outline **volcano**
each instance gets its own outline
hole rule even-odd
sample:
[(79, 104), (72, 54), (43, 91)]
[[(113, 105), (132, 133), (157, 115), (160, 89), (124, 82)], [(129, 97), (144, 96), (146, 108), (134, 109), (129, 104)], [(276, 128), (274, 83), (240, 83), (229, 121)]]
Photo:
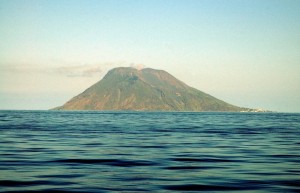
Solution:
[(219, 111), (229, 111), (234, 112), (245, 111), (249, 111), (250, 109), (238, 107), (227, 103), (199, 90), (191, 87), (177, 79), (166, 71), (147, 68), (139, 70), (131, 67), (119, 67), (111, 70), (105, 75), (103, 79), (93, 85), (80, 94), (76, 96), (60, 107), (53, 108), (56, 110), (108, 110), (117, 111), (121, 110), (138, 111)]

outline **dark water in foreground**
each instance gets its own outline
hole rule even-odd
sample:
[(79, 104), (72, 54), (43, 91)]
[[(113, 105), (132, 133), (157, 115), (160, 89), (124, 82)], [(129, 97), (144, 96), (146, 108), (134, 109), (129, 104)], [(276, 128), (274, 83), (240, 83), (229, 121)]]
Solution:
[(183, 192), (195, 191), (232, 192), (300, 192), (300, 114), (263, 113), (259, 114), (253, 113), (142, 113), (100, 112), (16, 111), (0, 111), (0, 192), (13, 191), (102, 192)]

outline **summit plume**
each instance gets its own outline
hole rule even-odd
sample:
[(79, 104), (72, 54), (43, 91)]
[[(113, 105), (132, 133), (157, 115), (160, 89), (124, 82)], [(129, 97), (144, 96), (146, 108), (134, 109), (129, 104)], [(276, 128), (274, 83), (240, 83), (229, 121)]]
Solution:
[(212, 96), (189, 86), (177, 79), (167, 72), (162, 70), (157, 70), (149, 68), (139, 69), (141, 70), (129, 67), (119, 67), (111, 70), (105, 75), (103, 79), (88, 88), (82, 93), (74, 97), (62, 106), (55, 108), (57, 110), (122, 110), (145, 111), (247, 111), (251, 109), (238, 107), (227, 103)]

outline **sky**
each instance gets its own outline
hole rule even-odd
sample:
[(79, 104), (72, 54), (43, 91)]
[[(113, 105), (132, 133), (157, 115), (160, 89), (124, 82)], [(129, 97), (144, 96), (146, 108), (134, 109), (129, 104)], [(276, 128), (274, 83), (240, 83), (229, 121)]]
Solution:
[(251, 108), (259, 108), (282, 112), (300, 112), (300, 0), (94, 0), (0, 0), (0, 109), (25, 109), (40, 110), (49, 109), (61, 105), (101, 79), (110, 69), (121, 66), (128, 67), (142, 66), (166, 71), (187, 84), (227, 102), (239, 106)]

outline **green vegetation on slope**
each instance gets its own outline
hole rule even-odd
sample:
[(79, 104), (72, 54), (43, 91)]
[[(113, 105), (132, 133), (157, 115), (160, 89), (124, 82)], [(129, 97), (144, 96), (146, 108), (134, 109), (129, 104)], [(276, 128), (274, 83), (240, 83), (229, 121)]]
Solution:
[(142, 70), (131, 68), (120, 67), (110, 70), (103, 79), (98, 82), (60, 107), (54, 108), (58, 110), (124, 110), (147, 111), (244, 111), (248, 109), (235, 106), (215, 98), (203, 92), (191, 87), (180, 81), (165, 71), (147, 68)]

